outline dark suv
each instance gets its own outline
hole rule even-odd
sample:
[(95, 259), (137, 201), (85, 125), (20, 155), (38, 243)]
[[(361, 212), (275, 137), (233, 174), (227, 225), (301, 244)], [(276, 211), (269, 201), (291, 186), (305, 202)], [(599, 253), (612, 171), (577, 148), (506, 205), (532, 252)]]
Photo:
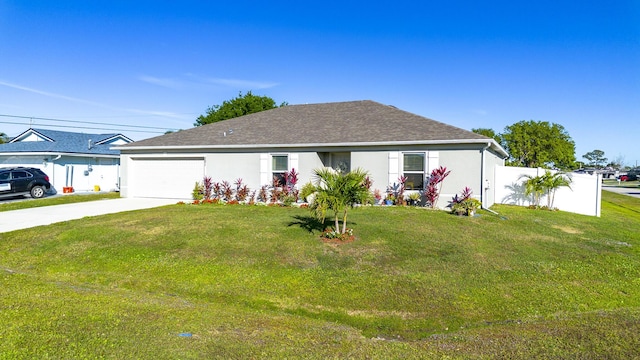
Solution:
[(633, 169), (628, 171), (627, 174), (627, 180), (630, 181), (638, 180), (640, 177), (640, 168), (635, 168)]
[(22, 167), (16, 167), (12, 168), (0, 168), (0, 198), (5, 197), (9, 197), (29, 194), (34, 198), (42, 198), (51, 187), (48, 176), (41, 169)]

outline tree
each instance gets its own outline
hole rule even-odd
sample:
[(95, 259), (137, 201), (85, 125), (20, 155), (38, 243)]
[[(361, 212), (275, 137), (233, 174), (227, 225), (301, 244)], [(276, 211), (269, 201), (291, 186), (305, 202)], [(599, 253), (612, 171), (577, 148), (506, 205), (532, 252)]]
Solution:
[[(342, 173), (330, 168), (314, 169), (316, 195), (309, 209), (315, 212), (316, 216), (324, 222), (327, 210), (334, 211), (335, 231), (344, 234), (347, 232), (347, 210), (357, 203), (364, 203), (369, 196), (369, 190), (366, 185), (368, 174), (363, 170), (357, 169), (347, 173)], [(340, 230), (339, 221), (340, 214), (342, 217), (342, 230)]]
[(572, 181), (571, 177), (561, 172), (557, 172), (552, 174), (548, 169), (543, 176), (543, 183), (546, 191), (547, 197), (547, 205), (548, 209), (553, 209), (555, 198), (555, 194), (558, 188), (563, 187), (567, 187), (571, 188), (570, 185)]
[(477, 134), (492, 138), (499, 144), (503, 143), (502, 142), (501, 135), (496, 133), (493, 129), (489, 128), (473, 128), (475, 129), (471, 129), (471, 131)]
[(272, 98), (265, 96), (261, 96), (253, 95), (251, 90), (244, 95), (240, 91), (239, 96), (230, 100), (226, 100), (220, 105), (215, 105), (208, 108), (205, 115), (200, 115), (194, 124), (194, 126), (200, 126), (245, 115), (288, 105), (285, 101), (278, 107)]
[(620, 155), (619, 156), (609, 162), (606, 166), (607, 167), (617, 170), (621, 170), (624, 166), (625, 160), (624, 156)]
[(589, 161), (588, 165), (591, 166), (598, 168), (602, 168), (605, 163), (606, 165), (606, 163), (608, 159), (604, 157), (604, 151), (596, 149), (581, 156)]
[(544, 179), (540, 176), (523, 175), (522, 177), (526, 178), (523, 184), (524, 186), (526, 196), (530, 196), (533, 195), (533, 204), (535, 208), (539, 208), (540, 206), (541, 197), (544, 195), (545, 190)]
[(9, 138), (5, 133), (1, 132), (0, 133), (0, 144), (7, 143), (9, 140)]
[(542, 196), (547, 195), (547, 209), (553, 209), (555, 194), (558, 188), (563, 187), (569, 187), (572, 181), (570, 177), (561, 172), (552, 173), (550, 170), (546, 170), (544, 175), (538, 176), (524, 175), (520, 178), (527, 178), (524, 182), (525, 194), (528, 196), (533, 195), (533, 205), (539, 209)]
[(505, 128), (505, 132), (501, 135), (503, 140), (503, 146), (510, 155), (508, 162), (509, 165), (527, 167), (556, 167), (564, 169), (568, 169), (575, 165), (575, 144), (564, 127), (558, 124), (541, 121), (529, 120), (531, 121), (521, 121)]

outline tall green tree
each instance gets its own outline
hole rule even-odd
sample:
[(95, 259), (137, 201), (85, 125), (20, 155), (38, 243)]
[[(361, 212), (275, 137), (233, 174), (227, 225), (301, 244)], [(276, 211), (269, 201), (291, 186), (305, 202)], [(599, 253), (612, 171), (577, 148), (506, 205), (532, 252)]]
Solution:
[(562, 125), (541, 121), (529, 120), (531, 121), (522, 121), (506, 127), (504, 132), (501, 136), (503, 140), (502, 144), (511, 156), (508, 161), (508, 165), (526, 167), (555, 167), (563, 169), (569, 169), (574, 166), (575, 160), (575, 144), (568, 133)]
[[(334, 212), (335, 231), (344, 234), (347, 230), (347, 214), (349, 209), (356, 203), (364, 203), (369, 195), (369, 190), (366, 185), (367, 173), (361, 169), (356, 169), (347, 173), (342, 173), (330, 168), (320, 168), (314, 170), (316, 194), (310, 209), (324, 222), (327, 210)], [(340, 229), (339, 222), (340, 217), (342, 217), (342, 229)]]
[(602, 168), (607, 162), (608, 158), (604, 157), (604, 151), (596, 149), (581, 156), (589, 161), (588, 165), (591, 166), (598, 168)]
[(496, 133), (493, 129), (489, 128), (473, 128), (475, 129), (471, 129), (471, 131), (477, 134), (479, 134), (493, 139), (500, 144), (502, 143), (501, 135)]
[(241, 91), (238, 96), (230, 100), (226, 100), (220, 105), (215, 105), (208, 108), (205, 114), (199, 116), (194, 124), (195, 126), (199, 126), (246, 115), (288, 105), (285, 101), (279, 107), (271, 97), (255, 95), (250, 91), (243, 95)]

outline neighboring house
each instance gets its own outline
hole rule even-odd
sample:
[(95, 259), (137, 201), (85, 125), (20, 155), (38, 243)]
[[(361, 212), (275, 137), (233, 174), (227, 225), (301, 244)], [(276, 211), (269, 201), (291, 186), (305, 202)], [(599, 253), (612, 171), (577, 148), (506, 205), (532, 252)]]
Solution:
[(444, 208), (455, 193), (459, 193), (467, 186), (473, 189), (474, 195), (489, 206), (495, 202), (491, 191), (486, 191), (494, 182), (495, 165), (503, 165), (508, 153), (493, 139), (373, 101), (344, 102), (286, 106), (169, 134), (116, 147), (121, 153), (122, 171), (121, 195), (125, 197), (164, 197), (188, 200), (196, 182), (209, 175), (215, 181), (225, 180), (233, 182), (240, 177), (253, 191), (272, 182), (273, 177), (293, 168), (299, 173), (299, 187), (311, 180), (314, 169), (325, 166), (347, 170), (361, 168), (369, 172), (374, 188), (385, 192), (388, 185), (398, 182), (398, 178), (403, 175), (409, 178), (408, 186), (414, 189), (423, 189), (423, 180), (435, 167), (444, 166), (452, 172), (444, 182), (439, 206)]
[(120, 163), (120, 155), (118, 150), (111, 149), (113, 146), (122, 145), (133, 141), (122, 134), (89, 134), (31, 128), (4, 144), (0, 144), (0, 167), (22, 166), (39, 168), (49, 176), (54, 189), (58, 192), (62, 192), (63, 187), (73, 187), (74, 191), (93, 191), (97, 185), (102, 190), (110, 191), (119, 189)]

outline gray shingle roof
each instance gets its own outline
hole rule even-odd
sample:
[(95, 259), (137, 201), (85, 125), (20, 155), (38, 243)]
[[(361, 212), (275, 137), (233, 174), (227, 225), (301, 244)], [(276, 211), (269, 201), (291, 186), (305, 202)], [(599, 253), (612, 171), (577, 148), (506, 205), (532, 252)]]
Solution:
[(490, 141), (487, 137), (475, 133), (369, 100), (299, 105), (291, 105), (248, 115), (182, 131), (123, 145), (121, 149), (146, 148), (197, 147), (280, 146), (311, 146), (356, 144), (385, 144), (401, 142), (429, 143), (444, 142), (476, 143)]
[[(120, 151), (112, 149), (113, 144), (108, 143), (110, 139), (123, 136), (127, 141), (129, 139), (120, 134), (90, 134), (60, 131), (43, 129), (30, 129), (13, 139), (17, 139), (29, 132), (34, 132), (52, 141), (19, 141), (2, 144), (0, 144), (0, 154), (5, 153), (33, 152), (38, 153), (56, 153), (79, 154), (104, 155), (119, 155)], [(92, 145), (89, 149), (89, 140), (91, 140)]]

